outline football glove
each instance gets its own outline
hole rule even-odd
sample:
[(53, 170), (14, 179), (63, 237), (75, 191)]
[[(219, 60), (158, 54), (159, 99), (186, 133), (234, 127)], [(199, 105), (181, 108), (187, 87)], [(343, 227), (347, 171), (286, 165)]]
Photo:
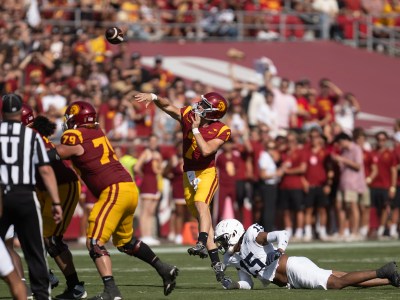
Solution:
[(281, 251), (275, 250), (273, 251), (268, 253), (267, 256), (266, 265), (268, 266), (276, 260), (280, 258), (283, 253), (279, 252)]
[(237, 282), (233, 281), (232, 279), (228, 277), (224, 277), (221, 282), (222, 285), (224, 289), (229, 290), (233, 289), (237, 289), (238, 287), (238, 286)]

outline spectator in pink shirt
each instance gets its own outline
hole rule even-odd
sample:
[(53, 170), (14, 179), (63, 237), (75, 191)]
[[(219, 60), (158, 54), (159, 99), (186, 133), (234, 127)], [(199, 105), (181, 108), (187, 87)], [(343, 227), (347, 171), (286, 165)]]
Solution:
[(348, 238), (351, 240), (357, 240), (359, 237), (360, 211), (359, 213), (358, 203), (365, 192), (367, 188), (365, 178), (363, 160), (363, 153), (361, 147), (352, 141), (351, 137), (345, 133), (340, 133), (335, 138), (335, 142), (337, 143), (340, 150), (340, 155), (332, 154), (331, 157), (339, 164), (340, 170), (339, 190), (337, 196), (337, 210), (339, 222), (339, 235), (343, 236), (347, 221), (348, 223), (349, 221), (351, 234)]

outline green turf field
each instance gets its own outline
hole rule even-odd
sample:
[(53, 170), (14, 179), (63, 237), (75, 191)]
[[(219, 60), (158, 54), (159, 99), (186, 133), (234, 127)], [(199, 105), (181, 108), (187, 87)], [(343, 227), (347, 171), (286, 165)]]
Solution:
[[(178, 266), (180, 270), (176, 288), (168, 298), (173, 299), (203, 299), (208, 300), (225, 298), (234, 299), (339, 299), (400, 299), (400, 290), (390, 286), (365, 289), (349, 288), (340, 291), (300, 290), (288, 290), (284, 288), (278, 288), (272, 285), (265, 289), (257, 280), (253, 291), (225, 291), (215, 280), (214, 274), (211, 268), (209, 259), (202, 260), (197, 257), (189, 256), (186, 252), (186, 247), (154, 247), (154, 251), (165, 261)], [(347, 271), (370, 269), (375, 269), (387, 262), (394, 260), (400, 262), (400, 241), (394, 242), (375, 242), (331, 244), (325, 243), (291, 244), (287, 250), (287, 255), (305, 256), (311, 259), (323, 268)], [(162, 282), (154, 269), (137, 259), (118, 253), (113, 250), (112, 255), (114, 274), (117, 283), (125, 299), (167, 299), (163, 294)], [(102, 290), (102, 283), (94, 267), (93, 263), (85, 251), (74, 248), (73, 252), (76, 267), (81, 280), (85, 281), (89, 298)], [(4, 283), (0, 281), (0, 299), (10, 299), (7, 288)], [(60, 284), (53, 292), (53, 296), (61, 293), (66, 286), (62, 279)], [(49, 264), (61, 280), (60, 271), (56, 268), (54, 262), (49, 259)], [(235, 272), (228, 269), (228, 273), (232, 278), (236, 278)]]

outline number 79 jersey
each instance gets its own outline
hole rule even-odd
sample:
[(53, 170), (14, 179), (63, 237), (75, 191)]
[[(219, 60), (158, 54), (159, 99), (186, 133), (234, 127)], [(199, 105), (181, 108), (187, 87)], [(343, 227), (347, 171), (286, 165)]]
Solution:
[(264, 246), (261, 245), (256, 242), (256, 238), (260, 232), (264, 232), (264, 228), (258, 224), (252, 224), (247, 230), (244, 235), (241, 246), (240, 251), (240, 258), (241, 256), (240, 267), (241, 269), (254, 277), (258, 278), (265, 284), (269, 283), (274, 279), (276, 270), (278, 266), (278, 259), (266, 267), (267, 253), (274, 251), (274, 246), (270, 243)]
[(61, 138), (61, 144), (68, 145), (76, 145), (80, 144), (84, 149), (83, 155), (70, 157), (74, 167), (78, 172), (82, 179), (96, 198), (98, 198), (101, 192), (109, 186), (113, 184), (124, 182), (132, 182), (132, 178), (118, 160), (118, 159), (111, 144), (100, 128), (90, 128), (80, 127), (80, 128), (68, 130), (64, 132)]

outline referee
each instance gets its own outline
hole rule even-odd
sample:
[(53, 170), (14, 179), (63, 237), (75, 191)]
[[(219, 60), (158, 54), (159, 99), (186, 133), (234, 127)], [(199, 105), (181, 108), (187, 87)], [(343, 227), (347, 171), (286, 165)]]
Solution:
[(35, 182), (35, 171), (39, 172), (53, 201), (52, 211), (55, 222), (59, 223), (62, 218), (62, 214), (55, 176), (49, 161), (44, 143), (39, 134), (21, 124), (21, 115), (22, 101), (19, 95), (13, 94), (7, 94), (2, 97), (2, 105), (3, 121), (0, 125), (0, 170), (3, 193), (3, 216), (0, 220), (0, 236), (3, 240), (7, 230), (12, 223), (19, 238), (24, 255), (28, 265), (31, 288), (37, 300), (51, 299), (45, 248), (43, 243), (41, 209), (34, 190)]

